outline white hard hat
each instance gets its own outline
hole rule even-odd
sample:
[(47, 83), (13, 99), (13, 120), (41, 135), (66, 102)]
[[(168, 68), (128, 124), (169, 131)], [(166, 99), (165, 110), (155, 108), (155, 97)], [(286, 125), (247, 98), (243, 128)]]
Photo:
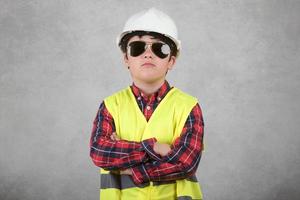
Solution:
[(161, 11), (160, 11), (155, 8), (151, 8), (148, 10), (144, 10), (130, 17), (125, 24), (125, 25), (121, 34), (117, 37), (117, 42), (116, 40), (118, 47), (120, 44), (120, 42), (124, 36), (134, 31), (138, 31), (155, 32), (159, 33), (167, 37), (173, 41), (176, 45), (178, 51), (177, 55), (179, 55), (180, 47), (180, 41), (178, 38), (177, 28), (173, 20), (167, 15)]

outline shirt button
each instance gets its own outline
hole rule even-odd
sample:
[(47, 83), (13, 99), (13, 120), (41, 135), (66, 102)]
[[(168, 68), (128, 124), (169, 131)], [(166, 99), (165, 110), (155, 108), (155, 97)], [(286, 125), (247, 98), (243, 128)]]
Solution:
[(141, 98), (142, 97), (138, 96), (138, 100), (141, 100)]
[(148, 110), (152, 109), (151, 108), (149, 105), (145, 108)]

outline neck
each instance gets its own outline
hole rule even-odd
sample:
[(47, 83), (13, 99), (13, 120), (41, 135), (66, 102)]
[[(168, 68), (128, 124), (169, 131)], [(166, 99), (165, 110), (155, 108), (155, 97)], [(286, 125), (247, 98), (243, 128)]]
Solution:
[(165, 80), (162, 80), (162, 81), (151, 83), (147, 83), (136, 81), (134, 81), (134, 83), (144, 94), (148, 96), (156, 92), (163, 84)]

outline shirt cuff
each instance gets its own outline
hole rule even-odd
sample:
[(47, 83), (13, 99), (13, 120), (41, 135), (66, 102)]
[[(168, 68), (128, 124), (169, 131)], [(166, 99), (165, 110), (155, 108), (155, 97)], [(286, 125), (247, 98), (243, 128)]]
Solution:
[(132, 176), (134, 183), (138, 185), (141, 184), (148, 182), (150, 182), (150, 178), (145, 168), (144, 164), (142, 164), (131, 168), (132, 172)]
[(155, 160), (160, 161), (162, 160), (162, 158), (159, 154), (155, 153), (154, 148), (153, 150), (154, 146), (154, 142), (155, 143), (157, 142), (156, 138), (152, 138), (148, 139), (142, 141), (142, 146), (143, 148), (149, 156), (151, 158)]

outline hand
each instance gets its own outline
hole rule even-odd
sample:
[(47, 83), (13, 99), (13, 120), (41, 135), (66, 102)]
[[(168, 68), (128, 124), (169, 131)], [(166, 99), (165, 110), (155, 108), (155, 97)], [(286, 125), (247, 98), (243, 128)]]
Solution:
[(170, 145), (166, 144), (167, 143), (162, 143), (156, 142), (154, 145), (153, 149), (155, 152), (156, 153), (161, 155), (162, 156), (166, 156), (171, 150)]
[(117, 141), (121, 139), (117, 136), (116, 132), (113, 132), (111, 136), (110, 137), (113, 141)]
[(132, 170), (130, 168), (120, 171), (120, 174), (123, 175), (132, 175)]

